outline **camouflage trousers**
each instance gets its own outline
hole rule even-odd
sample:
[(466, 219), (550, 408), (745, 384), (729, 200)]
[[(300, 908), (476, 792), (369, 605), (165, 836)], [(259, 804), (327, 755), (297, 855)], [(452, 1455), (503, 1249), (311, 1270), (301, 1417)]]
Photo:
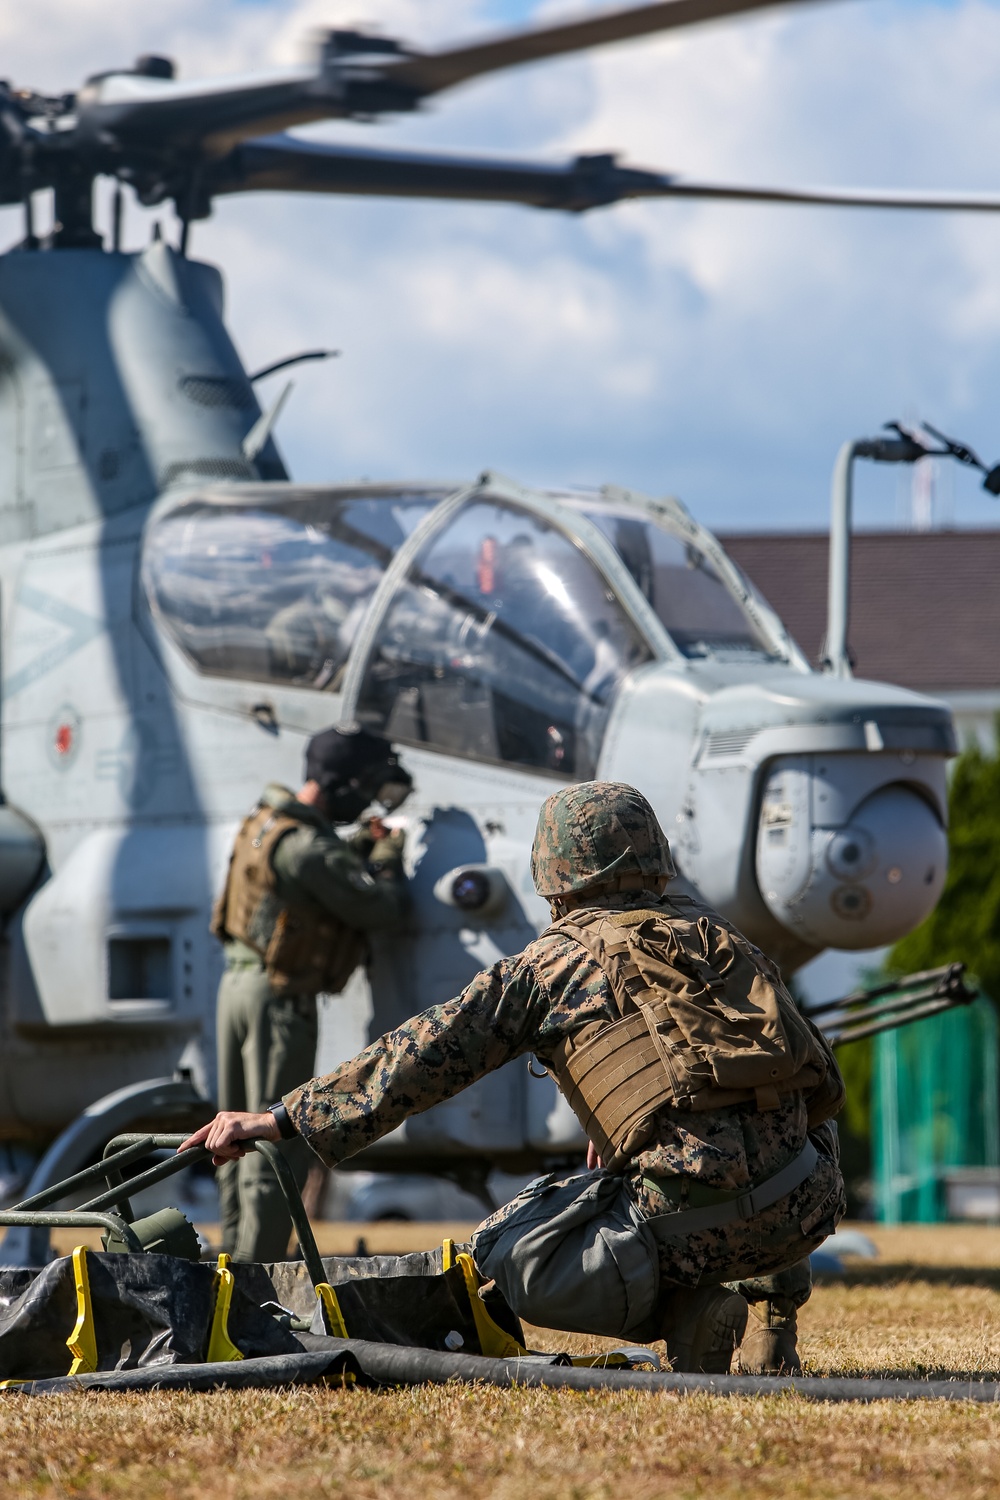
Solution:
[[(260, 1111), (276, 1101), (314, 1072), (317, 1037), (316, 1003), (314, 997), (276, 997), (260, 967), (247, 965), (227, 969), (220, 986), (217, 1010), (218, 1100), (219, 1110)], [(239, 1162), (231, 1163), (219, 1170), (220, 1214), (223, 1248), (238, 1261), (270, 1261), (286, 1259), (291, 1231), (291, 1220), (281, 1188), (270, 1166), (259, 1153), (251, 1152)], [(281, 1143), (301, 1189), (314, 1156), (304, 1140)]]
[(815, 1135), (819, 1158), (810, 1176), (774, 1205), (751, 1218), (708, 1230), (671, 1236), (658, 1227), (656, 1234), (637, 1206), (628, 1179), (604, 1170), (540, 1178), (478, 1228), (471, 1243), (479, 1274), (495, 1282), (514, 1312), (530, 1323), (566, 1331), (647, 1340), (665, 1336), (669, 1317), (676, 1315), (678, 1288), (737, 1282), (751, 1300), (787, 1299), (796, 1307), (810, 1295), (807, 1257), (835, 1227), (844, 1211), (843, 1180), (828, 1137)]

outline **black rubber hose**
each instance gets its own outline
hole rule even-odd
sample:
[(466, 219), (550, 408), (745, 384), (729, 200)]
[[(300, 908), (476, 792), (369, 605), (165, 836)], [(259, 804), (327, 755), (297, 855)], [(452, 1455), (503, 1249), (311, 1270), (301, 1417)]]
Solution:
[(310, 1352), (227, 1362), (163, 1365), (126, 1371), (111, 1371), (30, 1381), (5, 1387), (4, 1394), (48, 1395), (83, 1390), (107, 1392), (169, 1390), (212, 1391), (218, 1389), (259, 1389), (318, 1383), (325, 1377), (339, 1377), (345, 1369), (353, 1374), (357, 1363), (343, 1353), (335, 1354)]
[(701, 1392), (714, 1395), (755, 1396), (787, 1393), (818, 1401), (868, 1403), (883, 1400), (956, 1400), (994, 1403), (1000, 1400), (1000, 1383), (992, 1381), (822, 1378), (690, 1375), (555, 1365), (545, 1356), (523, 1359), (493, 1359), (361, 1341), (332, 1339), (301, 1353), (226, 1363), (167, 1366), (40, 1380), (6, 1388), (11, 1392), (32, 1395), (63, 1393), (74, 1390), (137, 1391), (181, 1389), (206, 1391), (222, 1388), (263, 1388), (356, 1380), (359, 1384), (394, 1387), (428, 1383), (479, 1382), (505, 1388), (521, 1387), (589, 1390), (616, 1390), (685, 1395)]
[(771, 1395), (790, 1391), (813, 1400), (868, 1402), (885, 1399), (968, 1399), (986, 1402), (1000, 1401), (1000, 1383), (805, 1377), (718, 1376), (662, 1373), (648, 1371), (568, 1367), (535, 1360), (495, 1359), (349, 1341), (365, 1376), (391, 1386), (419, 1382), (441, 1383), (449, 1380), (478, 1381), (504, 1387), (522, 1386), (596, 1390), (628, 1390), (681, 1394), (700, 1392), (721, 1395)]

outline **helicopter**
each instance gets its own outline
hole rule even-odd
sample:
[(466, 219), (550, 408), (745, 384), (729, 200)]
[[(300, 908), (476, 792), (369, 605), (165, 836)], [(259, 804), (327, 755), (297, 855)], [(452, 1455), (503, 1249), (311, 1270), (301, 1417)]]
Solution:
[[(324, 33), (312, 65), (231, 79), (179, 81), (172, 61), (152, 54), (57, 97), (0, 86), (0, 203), (24, 205), (24, 239), (0, 258), (0, 602), (2, 609), (0, 908), (4, 919), (0, 1139), (51, 1143), (44, 1171), (62, 1178), (114, 1130), (147, 1118), (211, 1112), (211, 1021), (222, 958), (207, 929), (236, 826), (269, 778), (297, 786), (306, 738), (333, 723), (359, 723), (393, 739), (415, 779), (415, 794), (390, 821), (406, 829), (413, 922), (322, 1008), (319, 1068), (329, 1068), (416, 1011), (457, 994), (477, 970), (530, 941), (549, 919), (530, 882), (527, 856), (540, 802), (568, 781), (603, 777), (637, 784), (658, 810), (686, 881), (791, 972), (828, 947), (861, 950), (892, 942), (928, 914), (942, 890), (947, 865), (945, 766), (956, 745), (948, 708), (916, 693), (811, 667), (774, 612), (680, 502), (622, 490), (532, 489), (492, 472), (465, 483), (296, 484), (288, 475), (274, 436), (285, 393), (265, 411), (243, 366), (224, 323), (221, 273), (190, 256), (190, 231), (221, 195), (268, 190), (463, 199), (580, 212), (629, 198), (685, 196), (905, 208), (1000, 208), (978, 197), (802, 191), (698, 183), (591, 154), (561, 165), (308, 142), (286, 132), (304, 122), (409, 113), (437, 94), (496, 70), (759, 8), (761, 0), (665, 0), (428, 54), (359, 30)], [(472, 1174), (491, 1163), (514, 1171), (578, 1153), (580, 1128), (550, 1082), (508, 1067), (395, 1131), (356, 1165)], [(140, 253), (121, 247), (123, 188), (147, 205), (173, 202), (182, 228), (176, 246), (159, 237)], [(116, 182), (109, 245), (94, 224), (94, 181)], [(54, 192), (54, 228), (35, 234), (34, 196)]]

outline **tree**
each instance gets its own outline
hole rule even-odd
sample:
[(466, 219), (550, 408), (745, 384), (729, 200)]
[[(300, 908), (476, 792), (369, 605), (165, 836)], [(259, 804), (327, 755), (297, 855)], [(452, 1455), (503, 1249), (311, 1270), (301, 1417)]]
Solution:
[[(949, 793), (949, 871), (940, 902), (928, 920), (892, 947), (884, 965), (887, 975), (901, 975), (963, 961), (986, 995), (1000, 1006), (1000, 757), (987, 755), (976, 745), (965, 750), (953, 767)], [(866, 1209), (865, 1186), (871, 1174), (871, 1102), (874, 1050), (871, 1038), (842, 1048), (837, 1055), (848, 1086), (848, 1101), (839, 1121), (843, 1166), (852, 1214)], [(869, 977), (873, 984), (881, 977), (874, 973)], [(996, 740), (1000, 743), (1000, 721)]]
[(886, 962), (890, 974), (902, 974), (962, 961), (994, 1003), (1000, 1004), (1000, 756), (984, 754), (977, 744), (965, 750), (954, 766), (950, 787), (949, 871), (940, 903), (924, 923), (893, 947)]

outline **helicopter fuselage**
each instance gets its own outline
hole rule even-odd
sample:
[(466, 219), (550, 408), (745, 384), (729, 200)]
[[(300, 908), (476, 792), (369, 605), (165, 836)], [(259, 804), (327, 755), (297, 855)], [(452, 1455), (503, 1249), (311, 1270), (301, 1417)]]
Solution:
[[(189, 1064), (211, 1090), (213, 1009), (222, 956), (206, 929), (236, 826), (269, 779), (298, 785), (307, 736), (335, 721), (361, 720), (400, 744), (416, 790), (395, 821), (407, 829), (414, 916), (340, 996), (322, 1001), (319, 1067), (329, 1067), (418, 1010), (454, 996), (480, 967), (524, 946), (549, 920), (529, 881), (528, 854), (540, 801), (567, 780), (613, 777), (639, 785), (657, 809), (687, 879), (790, 971), (828, 946), (866, 949), (894, 940), (934, 907), (945, 877), (945, 764), (955, 745), (947, 708), (903, 689), (814, 673), (775, 616), (683, 506), (618, 490), (543, 493), (490, 474), (467, 486), (291, 483), (272, 441), (250, 459), (243, 444), (261, 409), (223, 323), (221, 276), (158, 242), (139, 256), (90, 249), (12, 252), (0, 259), (0, 601), (2, 608), (0, 895), (6, 918), (0, 1136), (46, 1140), (102, 1093)], [(474, 1156), (516, 1166), (578, 1151), (580, 1128), (549, 1082), (510, 1066), (398, 1130), (365, 1159), (408, 1165)]]

